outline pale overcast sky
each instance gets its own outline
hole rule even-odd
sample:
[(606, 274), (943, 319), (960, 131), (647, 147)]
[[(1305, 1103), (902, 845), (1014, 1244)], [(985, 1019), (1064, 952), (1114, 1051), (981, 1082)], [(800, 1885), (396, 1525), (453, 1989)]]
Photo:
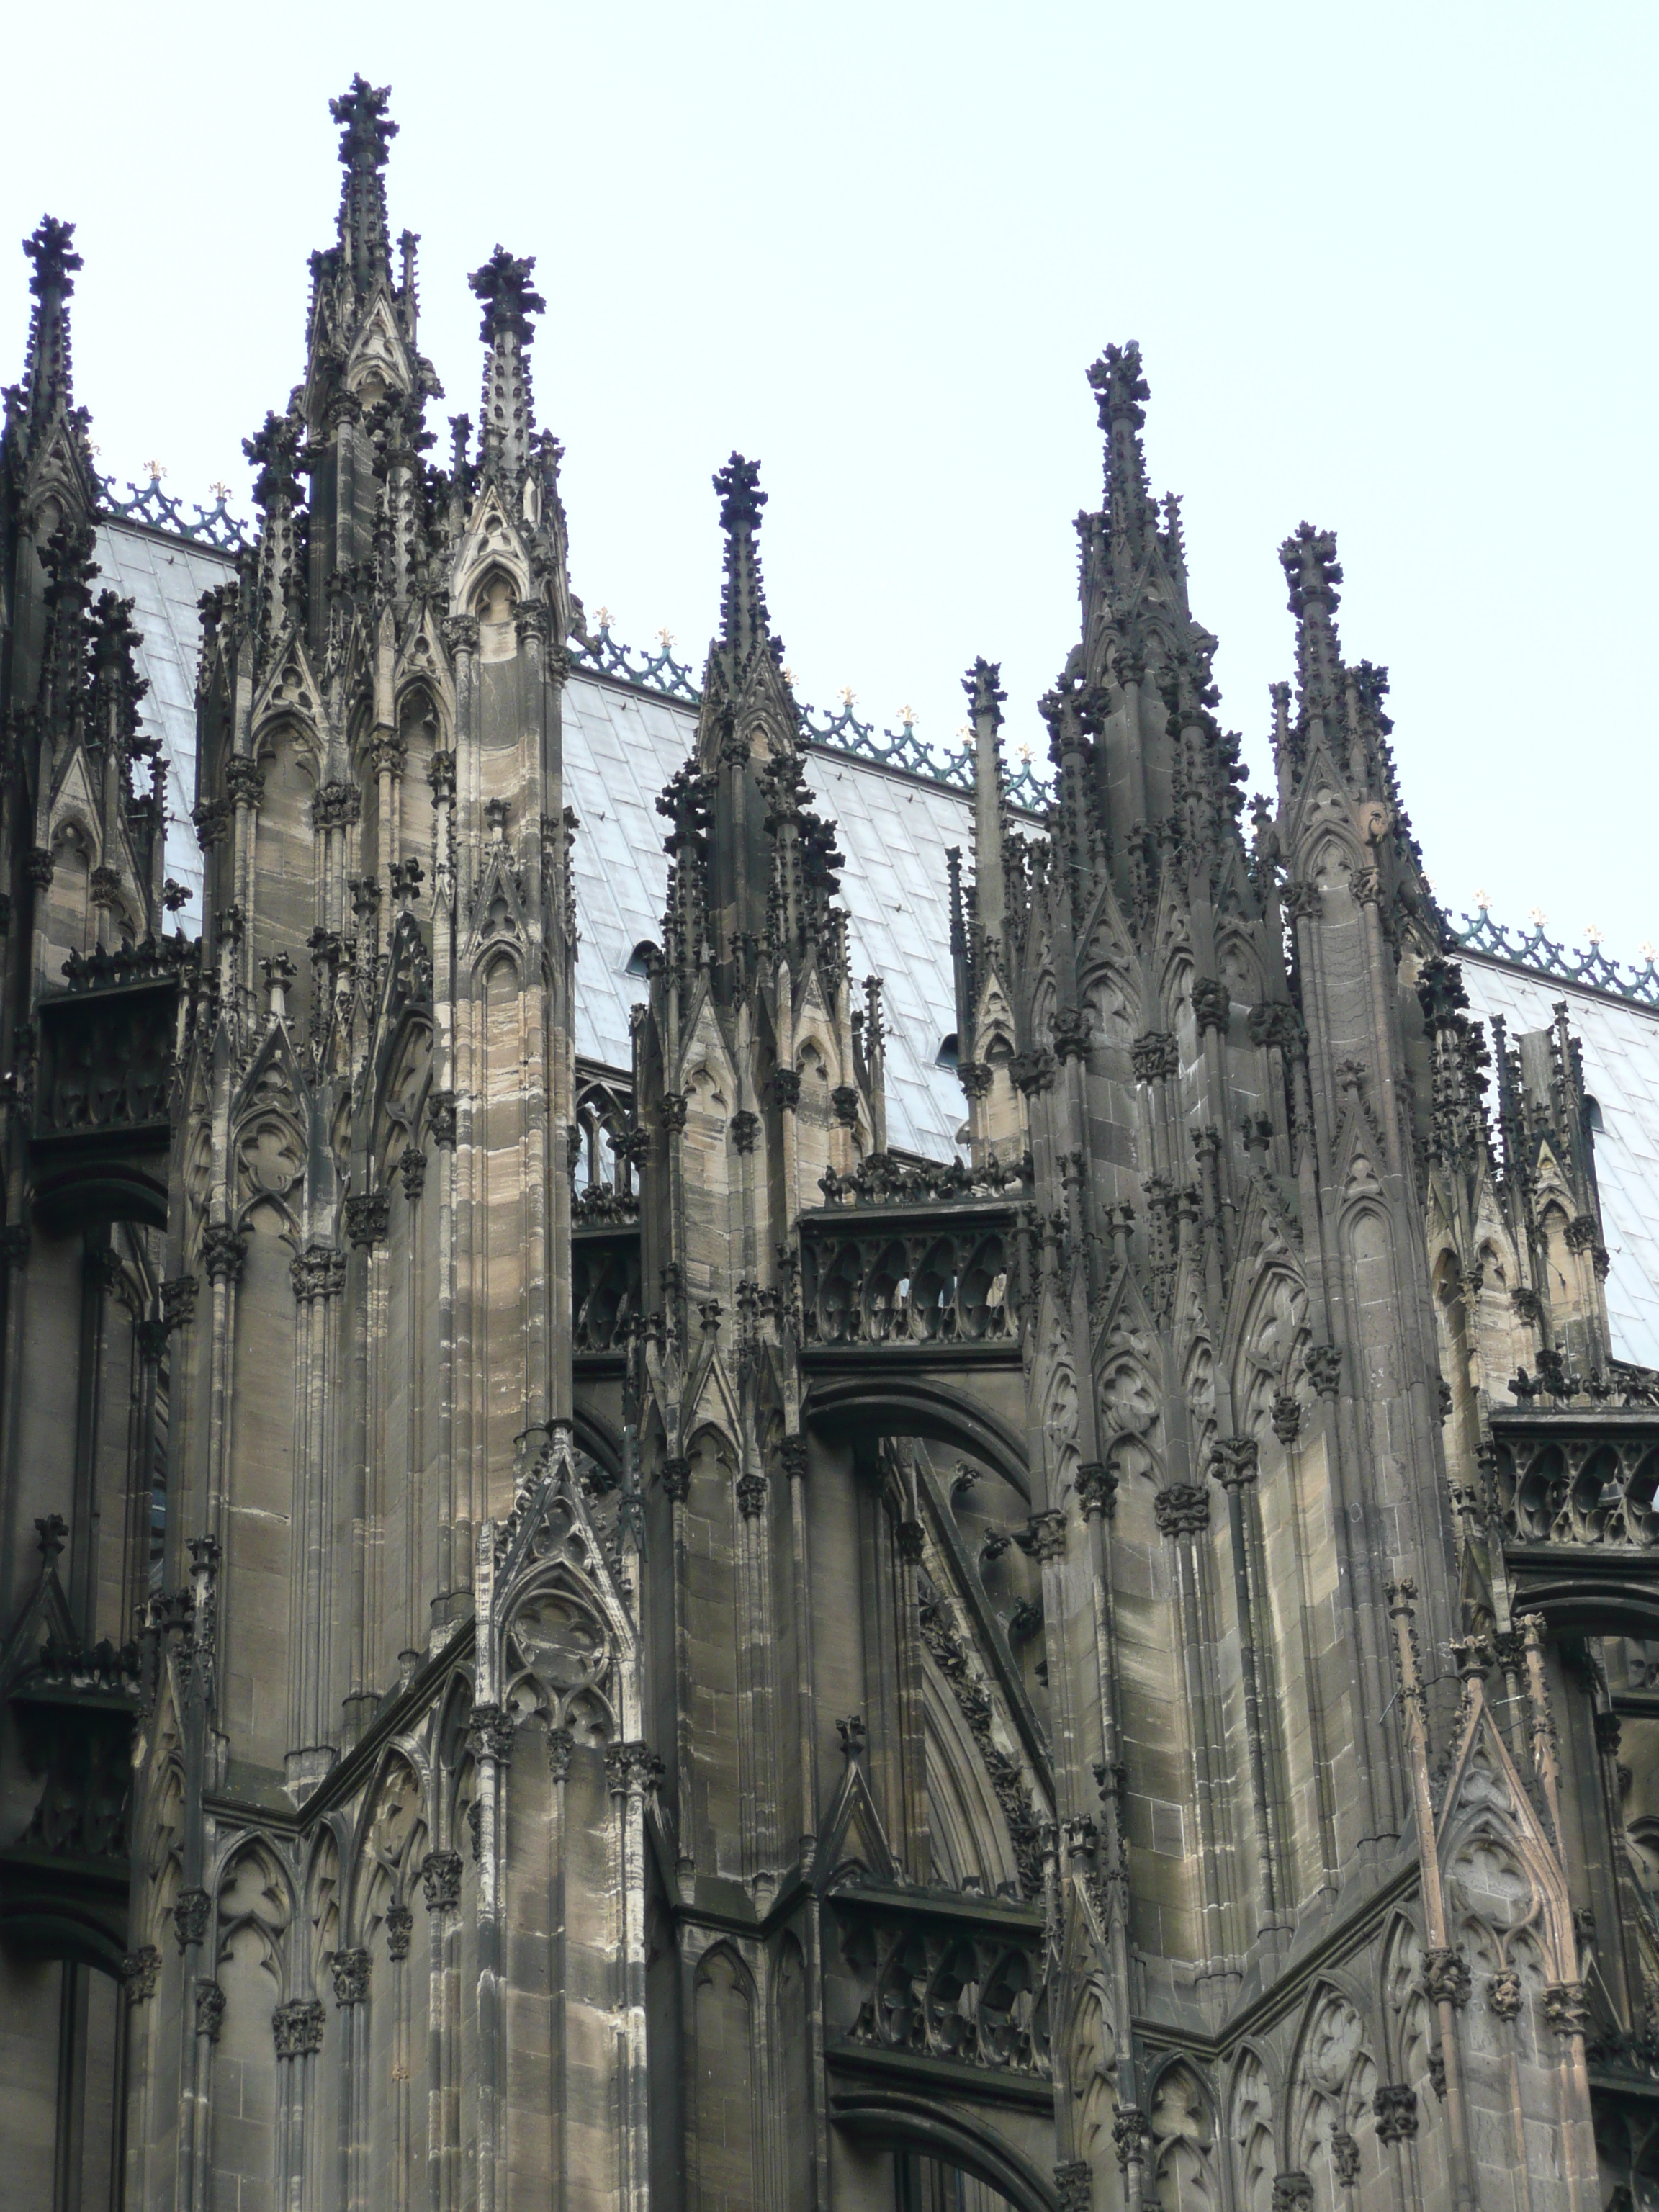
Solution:
[[(135, 477), (153, 455), (187, 500), (222, 476), (246, 504), (240, 441), (301, 374), (308, 251), (331, 242), (338, 177), (326, 101), (357, 71), (392, 87), (392, 224), (422, 234), (422, 339), (448, 393), (431, 417), (477, 410), (477, 310), (464, 279), (498, 241), (534, 256), (549, 307), (534, 353), (539, 416), (563, 441), (575, 588), (634, 641), (665, 627), (699, 664), (719, 606), (719, 546), (710, 474), (734, 446), (763, 461), (768, 594), (803, 697), (829, 704), (849, 684), (864, 714), (948, 741), (963, 718), (957, 677), (975, 653), (1002, 659), (1013, 739), (1041, 738), (1034, 704), (1076, 635), (1074, 513), (1099, 499), (1099, 445), (1085, 368), (1107, 339), (1139, 339), (1152, 392), (1147, 442), (1155, 488), (1182, 494), (1195, 611), (1219, 636), (1223, 714), (1264, 775), (1268, 683), (1291, 669), (1278, 544), (1303, 517), (1337, 531), (1346, 573), (1344, 651), (1389, 665), (1403, 789), (1443, 899), (1520, 923), (1534, 906), (1570, 941), (1599, 923), (1615, 957), (1659, 937), (1659, 891), (1649, 856), (1654, 778), (1653, 110), (1659, 13), (1648, 5), (1390, 5), (653, 6), (202, 8), (161, 4), (19, 12), (0, 50), (11, 94), (0, 155), (0, 240), (21, 238), (46, 210), (79, 226), (75, 371), (106, 471)], [(18, 373), (27, 321), (26, 264), (0, 243), (0, 376)]]

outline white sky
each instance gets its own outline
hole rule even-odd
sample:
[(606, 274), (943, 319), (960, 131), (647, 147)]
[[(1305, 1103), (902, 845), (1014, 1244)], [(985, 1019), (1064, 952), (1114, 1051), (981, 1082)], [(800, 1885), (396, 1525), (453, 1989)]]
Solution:
[[(720, 564), (711, 473), (734, 445), (764, 462), (768, 594), (803, 697), (828, 706), (847, 684), (877, 721), (911, 703), (923, 734), (949, 740), (963, 717), (957, 677), (975, 653), (1002, 659), (1013, 739), (1040, 737), (1034, 704), (1076, 635), (1074, 513), (1098, 501), (1099, 443), (1084, 370), (1106, 339), (1139, 338), (1153, 393), (1147, 441), (1155, 489), (1182, 492), (1196, 613), (1219, 635), (1223, 714), (1263, 775), (1267, 683), (1291, 672), (1291, 629), (1275, 548), (1303, 517), (1337, 530), (1346, 574), (1344, 652), (1389, 665), (1404, 792), (1443, 897), (1457, 910), (1482, 887), (1513, 923), (1536, 904), (1569, 941), (1597, 922), (1615, 957), (1659, 934), (1648, 845), (1653, 793), (1655, 66), (1659, 13), (1650, 5), (1119, 5), (431, 7), (419, 0), (250, 11), (153, 3), (18, 12), (0, 54), (14, 93), (0, 149), (0, 240), (21, 238), (46, 209), (78, 224), (76, 373), (106, 470), (126, 477), (158, 456), (175, 496), (249, 481), (239, 443), (301, 374), (307, 252), (331, 241), (338, 173), (326, 102), (356, 70), (393, 87), (391, 223), (422, 234), (423, 343), (448, 391), (430, 420), (477, 409), (477, 309), (464, 279), (497, 241), (533, 255), (550, 307), (535, 352), (539, 415), (563, 440), (575, 587), (637, 643), (665, 624), (696, 663), (717, 614)], [(18, 373), (27, 320), (26, 264), (0, 243), (0, 375)]]

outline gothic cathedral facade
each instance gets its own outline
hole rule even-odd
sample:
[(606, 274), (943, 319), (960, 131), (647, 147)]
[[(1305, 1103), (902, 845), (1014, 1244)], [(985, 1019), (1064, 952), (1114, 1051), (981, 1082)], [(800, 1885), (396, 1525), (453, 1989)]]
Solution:
[(1395, 788), (1382, 671), (1342, 659), (1335, 542), (1305, 524), (1284, 544), (1296, 677), (1274, 693), (1277, 788), (1248, 811), (1172, 502), (1149, 489), (1139, 349), (1110, 346), (1090, 372), (1104, 441), (1104, 496), (1080, 521), (1081, 635), (1042, 707), (1054, 783), (1040, 819), (1011, 793), (997, 667), (975, 664), (962, 852), (939, 842), (959, 1142), (930, 1158), (898, 1129), (894, 976), (861, 975), (859, 899), (762, 588), (759, 471), (736, 454), (715, 478), (726, 575), (719, 634), (678, 716), (649, 844), (662, 896), (622, 1045), (603, 1067), (585, 1049), (584, 839), (568, 787), (576, 689), (625, 690), (572, 587), (558, 447), (532, 402), (533, 264), (501, 248), (470, 279), (482, 311), (483, 410), (434, 459), (412, 238), (387, 226), (387, 95), (359, 79), (342, 99), (339, 233), (313, 260), (304, 379), (250, 441), (258, 527), (202, 600), (195, 731), (201, 934), (169, 926), (164, 782), (131, 604), (100, 581), (100, 489), (70, 381), (71, 233), (47, 221), (28, 242), (35, 313), (0, 453), (0, 1036), (5, 1037), (0, 1468), (0, 2124), (12, 2203), (32, 2212), (1588, 2212), (1659, 2203), (1659, 1922), (1626, 1813), (1659, 1763), (1632, 1654), (1658, 1631), (1659, 1378), (1613, 1356), (1590, 1113), (1567, 1023), (1486, 1045)]

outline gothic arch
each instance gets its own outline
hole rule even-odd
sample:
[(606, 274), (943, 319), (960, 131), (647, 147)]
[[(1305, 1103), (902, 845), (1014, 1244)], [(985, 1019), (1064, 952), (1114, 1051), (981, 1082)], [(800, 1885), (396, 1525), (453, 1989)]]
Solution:
[(1192, 2061), (1179, 2054), (1168, 2057), (1147, 2082), (1151, 2179), (1162, 2212), (1221, 2212), (1222, 2200), (1216, 2160), (1216, 2130), (1213, 2099), (1208, 2084)]
[(1060, 2212), (1059, 2201), (1049, 2185), (1018, 2149), (991, 2126), (933, 2099), (904, 2092), (857, 2088), (831, 2095), (831, 2119), (851, 2136), (876, 2148), (910, 2152), (961, 2170), (1000, 2193), (1019, 2212)]

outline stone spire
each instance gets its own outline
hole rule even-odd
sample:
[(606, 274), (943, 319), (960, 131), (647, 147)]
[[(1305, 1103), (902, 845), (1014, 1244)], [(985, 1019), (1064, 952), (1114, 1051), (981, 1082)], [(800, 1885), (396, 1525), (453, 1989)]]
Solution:
[(344, 172), (338, 221), (338, 241), (341, 263), (360, 301), (380, 276), (391, 283), (389, 228), (383, 173), (398, 126), (386, 114), (391, 87), (372, 87), (359, 73), (345, 94), (330, 101), (331, 115), (342, 127), (339, 155)]
[(1297, 654), (1298, 689), (1303, 720), (1315, 714), (1329, 720), (1341, 696), (1342, 665), (1335, 618), (1343, 574), (1339, 562), (1334, 533), (1318, 530), (1304, 520), (1280, 548), (1279, 557), (1289, 586), (1289, 606), (1297, 621)]
[(1002, 848), (1005, 828), (1002, 768), (999, 732), (1003, 721), (1002, 705), (1006, 695), (1000, 684), (1000, 665), (977, 658), (962, 682), (968, 698), (974, 736), (975, 905), (978, 925), (988, 939), (1000, 945), (1007, 916)]
[(758, 530), (768, 495), (759, 488), (759, 465), (734, 452), (712, 481), (720, 497), (720, 523), (726, 536), (720, 632), (717, 650), (725, 662), (727, 679), (734, 691), (763, 644), (780, 662), (782, 641), (771, 638), (758, 550)]
[(31, 449), (37, 447), (55, 418), (71, 410), (73, 404), (70, 324), (67, 303), (74, 291), (74, 273), (82, 268), (82, 256), (72, 248), (75, 226), (46, 215), (21, 248), (33, 266), (29, 286), (33, 298), (20, 406), (24, 441)]
[(527, 465), (533, 419), (533, 406), (526, 350), (534, 335), (531, 317), (545, 312), (545, 300), (531, 287), (535, 257), (516, 258), (498, 243), (487, 264), (469, 276), (469, 286), (484, 305), (480, 337), (489, 348), (483, 392), (483, 460), (484, 468), (517, 481)]
[(295, 517), (303, 498), (298, 476), (302, 425), (293, 414), (283, 417), (269, 411), (260, 429), (243, 442), (244, 454), (258, 470), (252, 496), (265, 518), (259, 544), (259, 627), (268, 637), (279, 632), (289, 611), (300, 612), (303, 591), (297, 556), (298, 542)]
[(1149, 486), (1142, 440), (1149, 388), (1142, 371), (1140, 348), (1132, 340), (1121, 347), (1109, 343), (1088, 371), (1089, 380), (1096, 393), (1100, 426), (1105, 435), (1105, 507), (1115, 567), (1122, 557), (1138, 558), (1156, 526), (1157, 516)]

